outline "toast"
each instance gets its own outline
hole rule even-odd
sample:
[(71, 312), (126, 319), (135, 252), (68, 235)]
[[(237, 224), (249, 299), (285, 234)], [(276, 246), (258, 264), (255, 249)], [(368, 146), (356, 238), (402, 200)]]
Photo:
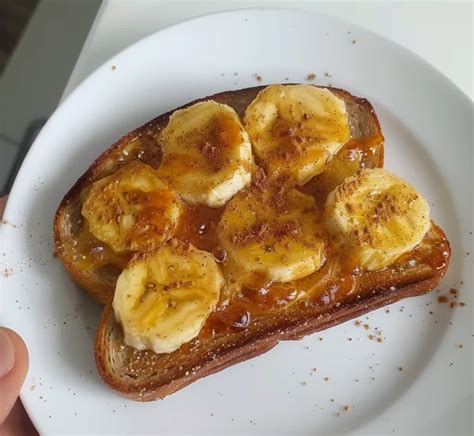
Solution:
[[(161, 152), (156, 140), (174, 111), (169, 111), (121, 138), (101, 155), (96, 160), (65, 196), (56, 213), (54, 225), (56, 252), (74, 281), (99, 303), (105, 306), (96, 337), (95, 356), (99, 372), (106, 383), (123, 395), (135, 400), (146, 401), (162, 398), (207, 375), (239, 362), (256, 356), (272, 348), (281, 340), (298, 339), (310, 333), (324, 329), (403, 298), (423, 294), (434, 288), (446, 272), (450, 257), (450, 246), (442, 230), (433, 223), (421, 243), (390, 266), (378, 271), (364, 272), (344, 282), (347, 276), (327, 279), (328, 273), (337, 261), (329, 258), (321, 270), (309, 276), (314, 283), (311, 298), (305, 298), (283, 308), (259, 299), (252, 290), (222, 310), (219, 306), (208, 318), (198, 336), (171, 353), (157, 354), (150, 350), (140, 351), (125, 345), (122, 330), (115, 320), (111, 302), (118, 277), (129, 261), (131, 256), (115, 254), (88, 233), (81, 212), (84, 194), (92, 183), (115, 172), (125, 164), (138, 159), (155, 168), (161, 164)], [(367, 100), (355, 97), (342, 89), (328, 88), (343, 100), (348, 114), (351, 138), (339, 151), (338, 155), (354, 149), (360, 150), (363, 157), (361, 163), (364, 168), (383, 167), (383, 136), (375, 112)], [(242, 117), (247, 107), (264, 87), (255, 87), (241, 90), (225, 92), (189, 103), (182, 108), (188, 107), (200, 101), (212, 100), (229, 105)], [(330, 177), (328, 171), (314, 178), (301, 189), (315, 196), (326, 194), (351, 174), (352, 168), (336, 168)], [(240, 317), (244, 313), (251, 317), (251, 323), (244, 328), (236, 327), (230, 318)], [(351, 281), (350, 290), (346, 282)]]

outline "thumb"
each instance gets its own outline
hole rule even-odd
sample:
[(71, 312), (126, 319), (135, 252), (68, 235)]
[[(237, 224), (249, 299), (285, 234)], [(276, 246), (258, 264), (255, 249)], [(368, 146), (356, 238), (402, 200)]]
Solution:
[(15, 403), (17, 399), (28, 369), (28, 352), (25, 344), (18, 334), (7, 328), (0, 328), (0, 425), (4, 422)]

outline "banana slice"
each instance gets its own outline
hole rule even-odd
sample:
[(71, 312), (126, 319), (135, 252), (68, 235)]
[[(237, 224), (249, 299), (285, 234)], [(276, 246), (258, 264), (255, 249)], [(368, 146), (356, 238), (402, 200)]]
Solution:
[(324, 172), (315, 177), (303, 188), (305, 192), (314, 196), (320, 204), (324, 203), (328, 194), (340, 184), (348, 177), (360, 170), (361, 166), (361, 162), (360, 153), (354, 152), (349, 154), (354, 155), (353, 159), (346, 158), (349, 153), (341, 153), (346, 150), (341, 150), (335, 155), (333, 157), (327, 165)]
[(158, 178), (154, 169), (139, 161), (135, 161), (128, 164), (113, 174), (94, 183), (88, 192), (84, 193), (85, 197), (82, 209), (82, 214), (87, 221), (90, 232), (97, 238), (109, 246), (115, 253), (124, 253), (137, 250), (144, 251), (155, 248), (171, 236), (179, 220), (181, 209), (179, 201), (171, 190)]
[(341, 250), (357, 258), (358, 264), (368, 271), (378, 270), (388, 266), (394, 262), (402, 255), (419, 244), (429, 229), (431, 224), (429, 216), (430, 212), (428, 203), (411, 185), (384, 169), (365, 169), (349, 177), (333, 191), (328, 195), (323, 213), (323, 217), (326, 227)]
[(175, 244), (165, 244), (158, 251), (138, 256), (132, 260), (118, 278), (113, 303), (113, 307), (116, 319), (122, 326), (126, 344), (139, 350), (149, 349), (157, 353), (171, 353), (198, 335), (209, 314), (214, 310), (219, 300), (220, 290), (224, 281), (222, 273), (210, 254), (172, 239)]
[(243, 128), (236, 112), (229, 106), (212, 101), (204, 101), (173, 113), (166, 128), (162, 131), (160, 138), (163, 154), (163, 159), (158, 174), (186, 201), (190, 203), (218, 207), (222, 206), (235, 194), (250, 183), (253, 160), (250, 141), (247, 133)]
[(275, 177), (283, 175), (295, 180), (296, 184), (303, 185), (316, 175), (321, 173), (330, 159), (350, 137), (350, 129), (345, 104), (329, 90), (309, 85), (271, 85), (262, 90), (248, 107), (245, 113), (244, 124), (250, 135), (256, 155), (260, 158), (268, 173)]
[(294, 189), (287, 191), (274, 187), (266, 187), (262, 190), (254, 186), (252, 188), (241, 192), (227, 204), (217, 228), (217, 232), (220, 244), (234, 262), (251, 277), (256, 275), (274, 282), (286, 282), (304, 277), (319, 269), (325, 261), (326, 239), (323, 228), (318, 223), (316, 205), (313, 198)]

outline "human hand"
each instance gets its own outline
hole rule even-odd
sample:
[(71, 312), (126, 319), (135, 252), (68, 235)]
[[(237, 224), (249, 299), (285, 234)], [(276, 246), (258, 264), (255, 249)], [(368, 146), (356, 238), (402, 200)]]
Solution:
[[(28, 357), (28, 352), (25, 344), (18, 334), (7, 328), (0, 328), (0, 436), (36, 435), (37, 433), (23, 407), (18, 397), (22, 385), (26, 376), (29, 362)], [(6, 196), (0, 199), (0, 218), (3, 214), (6, 202)]]

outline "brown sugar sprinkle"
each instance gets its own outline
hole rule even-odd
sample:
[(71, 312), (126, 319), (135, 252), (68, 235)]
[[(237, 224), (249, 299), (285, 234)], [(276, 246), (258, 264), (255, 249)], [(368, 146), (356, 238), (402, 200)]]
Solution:
[(462, 308), (463, 307), (466, 305), (464, 302), (460, 302), (459, 304)]
[(350, 411), (351, 407), (350, 406), (346, 404), (345, 406), (344, 404), (344, 411), (346, 412)]
[(358, 320), (357, 319), (354, 323), (355, 325), (359, 327), (361, 324), (362, 323)]
[(18, 226), (12, 223), (6, 219), (0, 219), (0, 224), (9, 225), (15, 228)]
[(3, 271), (2, 277), (7, 278), (11, 276), (12, 274), (13, 276), (13, 269), (11, 268), (5, 268)]
[(169, 288), (176, 289), (183, 288), (191, 286), (193, 282), (188, 280), (188, 281), (183, 280), (181, 281), (177, 281), (169, 284)]
[(363, 324), (363, 327), (367, 330), (369, 330), (370, 326), (369, 328), (369, 324)]
[(371, 340), (375, 339), (374, 338), (374, 337), (372, 334), (367, 337)]
[(329, 377), (325, 377), (324, 379), (325, 381), (329, 381)]
[(453, 301), (449, 303), (449, 307), (452, 308), (458, 307), (456, 306), (459, 304), (456, 304), (458, 303)]
[(323, 341), (323, 337), (319, 337), (319, 341)]
[(398, 367), (399, 372), (400, 371), (403, 371), (403, 367), (399, 366), (401, 367)]
[(116, 65), (112, 65), (111, 70), (112, 68), (112, 71), (116, 70)]
[(463, 348), (464, 347), (463, 344), (459, 344), (458, 346), (459, 348)]
[(253, 184), (259, 191), (263, 191), (266, 188), (267, 184), (267, 180), (266, 175), (264, 169), (260, 167), (256, 172), (253, 179)]
[(310, 73), (309, 75), (308, 73), (307, 80), (312, 81), (316, 79), (316, 75), (314, 73)]
[(457, 295), (458, 294), (458, 290), (454, 288), (451, 288), (449, 291), (449, 293), (453, 295)]
[(256, 80), (260, 82), (262, 81), (262, 76), (258, 74), (254, 74), (253, 77), (255, 77)]
[(438, 302), (441, 303), (447, 303), (448, 301), (448, 300), (447, 296), (443, 295), (439, 296), (438, 297)]
[(30, 388), (31, 391), (34, 391), (36, 387), (36, 386), (34, 383)]
[(281, 223), (274, 223), (271, 225), (266, 222), (256, 223), (249, 229), (247, 229), (232, 236), (232, 242), (240, 245), (244, 245), (255, 242), (264, 242), (270, 235), (274, 236), (278, 239), (288, 235), (300, 236), (301, 230), (298, 224), (295, 220), (289, 220)]
[(280, 185), (278, 189), (276, 189), (270, 199), (270, 203), (272, 206), (274, 208), (280, 212), (286, 213), (288, 206), (288, 199), (285, 195), (285, 180), (280, 180), (279, 178)]
[(352, 40), (352, 43), (353, 45), (357, 43), (357, 40), (353, 39), (355, 40)]

